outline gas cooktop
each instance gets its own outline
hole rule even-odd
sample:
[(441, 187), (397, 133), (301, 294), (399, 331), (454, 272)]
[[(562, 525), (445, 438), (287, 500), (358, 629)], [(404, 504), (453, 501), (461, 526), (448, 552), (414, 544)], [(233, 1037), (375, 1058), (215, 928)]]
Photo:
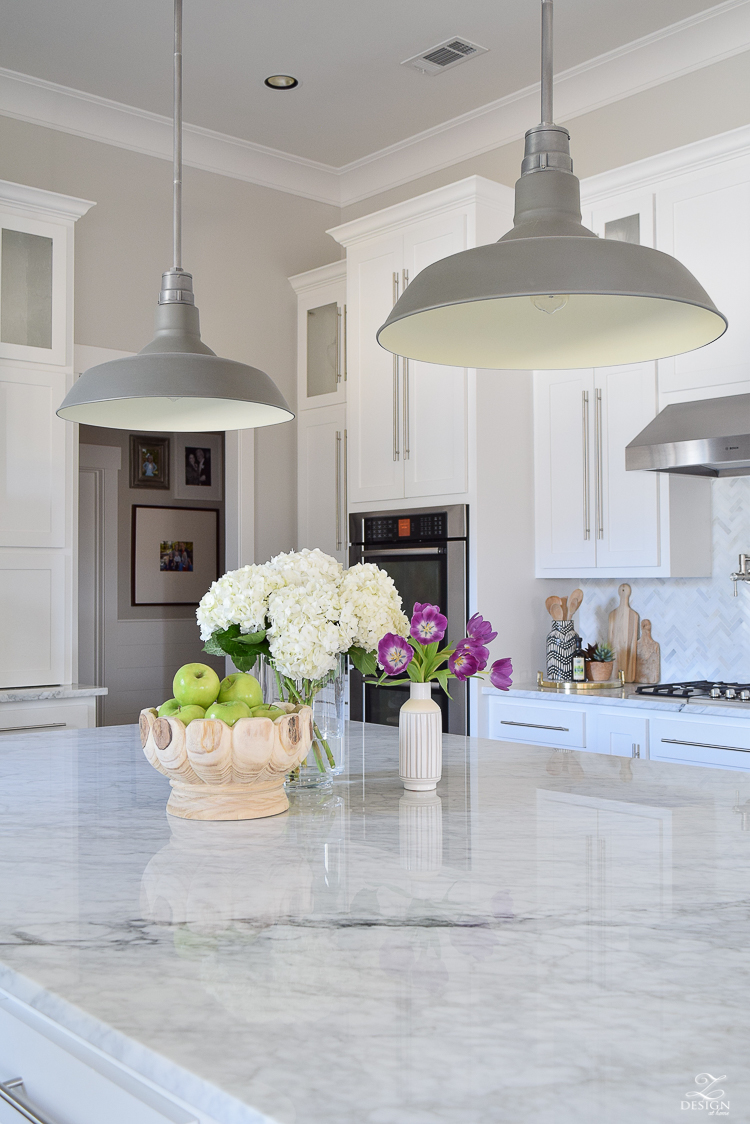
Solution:
[(733, 703), (750, 704), (750, 683), (731, 683), (706, 680), (702, 681), (683, 681), (679, 683), (671, 683), (640, 685), (635, 688), (637, 694), (670, 698), (678, 698), (709, 703)]

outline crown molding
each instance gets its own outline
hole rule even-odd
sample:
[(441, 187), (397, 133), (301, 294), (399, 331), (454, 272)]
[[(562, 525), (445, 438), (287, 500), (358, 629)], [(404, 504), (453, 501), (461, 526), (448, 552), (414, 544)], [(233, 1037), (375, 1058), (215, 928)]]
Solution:
[[(341, 208), (472, 158), (519, 139), (538, 118), (539, 83), (530, 86), (338, 168), (193, 125), (184, 125), (184, 164)], [(750, 50), (750, 0), (726, 0), (714, 7), (556, 75), (555, 80), (556, 120), (563, 122), (746, 51)], [(168, 118), (0, 67), (0, 114), (162, 159), (172, 159), (172, 122)]]
[(369, 238), (375, 232), (385, 235), (409, 225), (416, 219), (426, 219), (462, 205), (478, 203), (500, 208), (505, 207), (512, 215), (514, 199), (514, 189), (480, 176), (471, 176), (409, 199), (325, 231), (345, 248)]
[(96, 205), (94, 202), (0, 179), (0, 202), (18, 211), (38, 213), (42, 212), (48, 216), (76, 221), (87, 213), (90, 208)]
[(666, 179), (673, 179), (681, 174), (692, 175), (732, 159), (747, 159), (750, 155), (750, 125), (741, 127), (626, 165), (581, 180), (581, 205), (592, 205), (604, 201), (612, 196), (649, 189)]
[(294, 291), (299, 295), (327, 284), (346, 281), (347, 273), (347, 264), (345, 258), (290, 277), (288, 279)]

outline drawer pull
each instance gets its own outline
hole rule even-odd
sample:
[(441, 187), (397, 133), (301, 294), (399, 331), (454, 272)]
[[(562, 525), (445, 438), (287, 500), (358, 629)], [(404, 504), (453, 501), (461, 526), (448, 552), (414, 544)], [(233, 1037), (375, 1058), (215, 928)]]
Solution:
[(690, 741), (685, 741), (676, 739), (662, 738), (661, 741), (665, 743), (701, 748), (707, 748), (719, 750), (727, 750), (735, 752), (741, 752), (750, 753), (750, 749), (738, 747), (734, 747), (725, 745), (719, 745), (708, 743), (698, 743)]
[(65, 728), (67, 724), (64, 722), (51, 723), (13, 727), (0, 728), (0, 734), (6, 734), (42, 730), (48, 730), (61, 728)]
[(23, 1089), (23, 1078), (15, 1078), (0, 1084), (0, 1098), (13, 1107), (21, 1116), (32, 1124), (56, 1124), (50, 1118), (32, 1109), (11, 1091), (17, 1088)]
[(501, 720), (501, 724), (515, 726), (565, 732), (569, 732), (569, 728), (558, 726), (544, 725), (531, 723), (506, 720)]

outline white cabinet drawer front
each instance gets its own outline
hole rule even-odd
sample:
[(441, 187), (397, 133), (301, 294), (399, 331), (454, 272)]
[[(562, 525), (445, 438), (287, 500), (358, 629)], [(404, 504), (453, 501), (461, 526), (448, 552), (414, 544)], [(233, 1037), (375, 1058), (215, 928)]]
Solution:
[(652, 759), (702, 765), (740, 770), (750, 770), (750, 722), (734, 725), (722, 725), (707, 718), (705, 722), (665, 720), (655, 719), (650, 722), (650, 751)]
[(556, 707), (544, 704), (539, 705), (508, 702), (491, 696), (489, 704), (489, 737), (500, 740), (528, 742), (533, 744), (557, 746), (569, 748), (585, 748), (585, 713), (568, 706)]
[(52, 731), (65, 728), (78, 729), (93, 727), (95, 723), (95, 696), (88, 699), (76, 700), (63, 700), (30, 702), (26, 704), (0, 703), (0, 735), (14, 732)]

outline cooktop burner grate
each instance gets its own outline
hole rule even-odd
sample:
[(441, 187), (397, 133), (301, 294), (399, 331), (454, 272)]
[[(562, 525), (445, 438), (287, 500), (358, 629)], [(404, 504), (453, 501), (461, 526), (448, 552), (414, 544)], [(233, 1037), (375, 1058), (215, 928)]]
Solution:
[(750, 683), (732, 683), (704, 680), (702, 681), (684, 681), (680, 683), (667, 683), (640, 685), (636, 687), (636, 693), (639, 694), (665, 697), (684, 698), (703, 697), (713, 699), (732, 699), (744, 702), (750, 702)]

